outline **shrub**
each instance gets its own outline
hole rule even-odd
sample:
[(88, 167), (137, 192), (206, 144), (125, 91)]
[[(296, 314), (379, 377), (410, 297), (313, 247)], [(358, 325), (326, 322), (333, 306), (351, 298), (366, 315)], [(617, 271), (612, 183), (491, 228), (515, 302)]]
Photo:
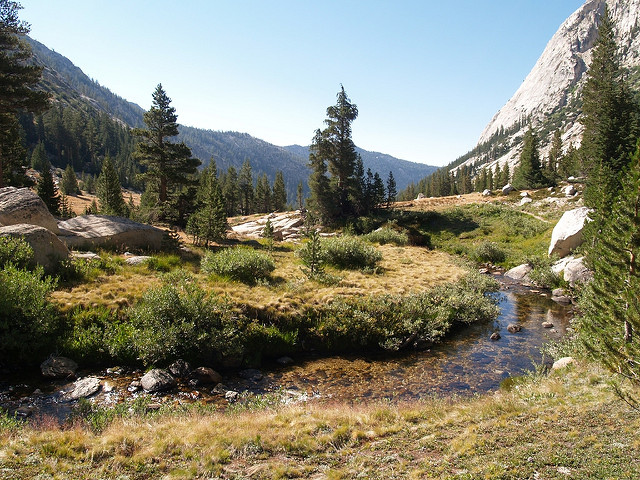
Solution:
[(344, 235), (344, 236), (325, 239), (322, 243), (322, 255), (324, 262), (335, 267), (343, 269), (374, 269), (382, 259), (381, 253), (376, 250), (376, 248), (366, 243), (358, 237)]
[(109, 329), (118, 322), (116, 313), (103, 306), (91, 308), (85, 308), (79, 307), (72, 310), (68, 315), (69, 331), (64, 340), (63, 347), (65, 354), (86, 364), (100, 365), (112, 356), (106, 334)]
[(1, 268), (10, 263), (19, 268), (26, 269), (34, 266), (34, 253), (32, 247), (24, 239), (8, 236), (0, 237), (0, 268)]
[(145, 263), (148, 269), (151, 270), (161, 272), (169, 272), (174, 269), (180, 266), (182, 262), (179, 256), (174, 254), (164, 254), (150, 257)]
[(107, 333), (113, 353), (125, 357), (130, 356), (132, 352), (146, 365), (151, 365), (169, 361), (178, 358), (204, 362), (210, 362), (230, 356), (243, 356), (248, 339), (244, 338), (248, 321), (245, 317), (234, 312), (230, 305), (208, 294), (196, 284), (187, 273), (166, 275), (164, 285), (148, 289), (144, 294), (140, 302), (130, 309), (128, 322), (122, 322)]
[(429, 291), (405, 296), (387, 295), (336, 301), (307, 311), (304, 315), (311, 319), (312, 325), (310, 332), (312, 342), (316, 342), (315, 347), (346, 351), (361, 348), (379, 347), (387, 350), (399, 350), (410, 346), (420, 341), (438, 342), (456, 323), (470, 323), (493, 319), (498, 315), (498, 309), (494, 300), (484, 293), (497, 289), (497, 282), (489, 277), (472, 272), (456, 283), (437, 287)]
[(507, 255), (504, 249), (500, 247), (501, 246), (494, 242), (484, 242), (477, 246), (474, 253), (474, 257), (476, 261), (482, 262), (499, 263), (505, 261)]
[(203, 258), (201, 264), (202, 270), (206, 273), (218, 275), (247, 283), (254, 283), (260, 279), (266, 279), (275, 268), (274, 260), (268, 255), (248, 247), (236, 247), (224, 249), (218, 252), (208, 252)]
[(10, 264), (0, 270), (0, 362), (15, 363), (33, 360), (39, 351), (50, 344), (57, 325), (57, 318), (55, 309), (49, 301), (48, 297), (55, 287), (56, 281), (50, 277), (44, 277), (43, 271), (41, 267), (32, 272), (18, 268)]
[(363, 236), (364, 239), (372, 243), (377, 243), (381, 245), (388, 244), (394, 244), (400, 246), (408, 245), (408, 237), (407, 233), (398, 231), (388, 227), (384, 227), (369, 233)]

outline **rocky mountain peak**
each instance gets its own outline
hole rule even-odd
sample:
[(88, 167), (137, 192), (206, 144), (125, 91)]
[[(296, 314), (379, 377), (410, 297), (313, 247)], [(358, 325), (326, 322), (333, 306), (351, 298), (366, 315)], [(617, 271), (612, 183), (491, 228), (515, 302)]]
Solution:
[(536, 128), (546, 127), (540, 140), (544, 151), (550, 142), (552, 131), (559, 127), (563, 132), (563, 142), (566, 149), (569, 144), (579, 145), (583, 126), (578, 122), (580, 111), (580, 95), (591, 60), (591, 52), (597, 38), (598, 25), (606, 4), (617, 30), (617, 41), (621, 51), (622, 65), (631, 69), (640, 67), (640, 0), (587, 0), (584, 5), (571, 15), (560, 27), (551, 39), (530, 73), (510, 100), (493, 117), (480, 136), (479, 145), (492, 142), (501, 131), (508, 131), (507, 137), (500, 140), (505, 148), (499, 149), (500, 157), (475, 155), (464, 163), (496, 165), (507, 163), (514, 165), (518, 159), (522, 135), (529, 122)]

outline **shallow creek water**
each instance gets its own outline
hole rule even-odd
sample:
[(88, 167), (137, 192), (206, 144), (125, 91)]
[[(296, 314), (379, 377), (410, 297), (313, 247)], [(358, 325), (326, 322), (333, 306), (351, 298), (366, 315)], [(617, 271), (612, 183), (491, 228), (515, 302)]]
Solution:
[[(290, 365), (264, 364), (259, 374), (229, 374), (224, 376), (225, 389), (240, 392), (263, 393), (282, 390), (293, 399), (315, 398), (321, 401), (363, 402), (377, 400), (409, 401), (430, 396), (481, 393), (497, 389), (505, 378), (522, 374), (533, 369), (543, 361), (539, 348), (546, 341), (559, 339), (566, 333), (572, 313), (571, 308), (553, 302), (547, 294), (509, 283), (500, 277), (504, 285), (497, 294), (501, 313), (495, 321), (460, 327), (441, 343), (425, 351), (393, 355), (348, 355), (298, 358)], [(20, 411), (35, 415), (50, 415), (62, 419), (68, 415), (76, 402), (62, 402), (60, 392), (68, 382), (56, 382), (22, 378), (19, 382), (9, 380), (0, 384), (0, 406), (11, 412)], [(115, 373), (111, 370), (102, 372), (78, 372), (79, 377), (91, 375), (98, 376), (102, 382), (102, 389), (93, 400), (103, 404), (112, 404), (146, 394), (128, 391), (129, 384), (143, 375), (140, 371)], [(153, 402), (179, 404), (197, 401), (219, 404), (222, 409), (227, 403), (223, 393), (212, 392), (212, 385), (193, 388), (183, 384), (176, 390), (163, 394), (152, 394)], [(519, 333), (508, 333), (507, 325), (518, 322), (523, 327)], [(490, 340), (492, 332), (500, 332), (500, 340)], [(551, 322), (554, 328), (543, 328), (542, 322)]]

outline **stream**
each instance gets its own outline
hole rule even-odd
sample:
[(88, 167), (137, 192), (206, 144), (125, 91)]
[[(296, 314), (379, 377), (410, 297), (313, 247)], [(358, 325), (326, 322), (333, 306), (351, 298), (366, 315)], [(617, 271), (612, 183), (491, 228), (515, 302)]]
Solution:
[[(91, 375), (101, 379), (102, 390), (92, 397), (92, 401), (106, 406), (149, 394), (155, 404), (179, 404), (201, 401), (225, 407), (230, 401), (226, 391), (256, 393), (280, 392), (295, 402), (312, 398), (320, 401), (361, 402), (387, 400), (398, 402), (416, 400), (431, 396), (466, 395), (497, 390), (504, 379), (531, 371), (544, 361), (539, 349), (544, 342), (561, 339), (570, 327), (572, 308), (552, 301), (549, 294), (518, 285), (500, 277), (502, 288), (496, 294), (501, 312), (496, 320), (457, 328), (440, 343), (425, 351), (399, 354), (344, 355), (325, 357), (310, 355), (296, 358), (292, 364), (284, 366), (266, 362), (260, 371), (247, 370), (223, 376), (224, 386), (212, 390), (212, 385), (192, 387), (185, 383), (167, 393), (146, 394), (131, 388), (131, 383), (142, 376), (143, 372), (112, 369), (99, 372), (79, 371), (78, 378)], [(68, 417), (77, 401), (65, 402), (59, 392), (70, 382), (45, 380), (41, 377), (23, 378), (0, 381), (0, 407), (22, 416), (52, 416), (61, 421)], [(514, 323), (522, 325), (521, 331), (514, 333), (507, 332), (507, 326)], [(500, 340), (490, 339), (493, 332), (500, 333)], [(552, 329), (543, 327), (543, 322), (553, 323)]]

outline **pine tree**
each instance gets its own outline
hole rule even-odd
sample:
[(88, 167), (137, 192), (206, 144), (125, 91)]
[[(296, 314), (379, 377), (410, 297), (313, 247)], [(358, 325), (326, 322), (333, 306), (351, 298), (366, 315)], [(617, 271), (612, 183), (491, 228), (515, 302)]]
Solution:
[(213, 161), (201, 172), (197, 194), (197, 209), (189, 218), (187, 225), (187, 233), (194, 235), (194, 243), (203, 244), (207, 248), (210, 242), (222, 240), (226, 237), (227, 223), (226, 213), (222, 194), (217, 176), (217, 166)]
[(17, 117), (21, 111), (38, 112), (47, 109), (49, 95), (34, 88), (41, 79), (42, 67), (30, 64), (31, 52), (28, 46), (21, 38), (29, 32), (29, 24), (19, 20), (18, 12), (22, 7), (18, 2), (7, 0), (0, 0), (0, 188), (6, 185), (23, 185), (29, 183), (25, 173), (27, 167), (26, 162), (27, 158), (20, 138), (21, 130)]
[(518, 189), (539, 188), (544, 184), (539, 154), (537, 135), (530, 126), (524, 137), (523, 148), (519, 160), (519, 164), (514, 171), (513, 182), (513, 186)]
[(254, 189), (252, 170), (251, 165), (248, 159), (245, 160), (240, 170), (238, 180), (238, 184), (241, 201), (241, 211), (243, 215), (247, 215), (253, 212), (253, 207), (255, 194)]
[(58, 195), (58, 190), (54, 181), (52, 173), (49, 164), (47, 167), (40, 175), (40, 180), (37, 185), (37, 193), (44, 202), (51, 214), (55, 215), (59, 215), (60, 211), (60, 198)]
[(45, 146), (43, 142), (38, 142), (32, 153), (31, 158), (31, 167), (39, 172), (43, 172), (49, 165), (49, 163), (46, 155)]
[(283, 172), (279, 171), (276, 174), (273, 186), (273, 209), (276, 211), (285, 211), (287, 204), (287, 195)]
[(254, 212), (259, 213), (270, 213), (272, 209), (272, 194), (267, 175), (264, 172), (258, 179), (256, 183), (254, 207)]
[(70, 163), (65, 169), (62, 176), (60, 187), (61, 192), (65, 195), (76, 195), (80, 193), (78, 185), (78, 181), (74, 171)]
[(387, 190), (387, 195), (386, 200), (387, 208), (389, 208), (393, 202), (396, 202), (397, 192), (396, 182), (394, 177), (392, 171), (389, 171), (389, 173), (386, 186)]
[[(593, 280), (586, 285), (580, 300), (580, 305), (583, 315), (580, 319), (578, 333), (592, 355), (613, 372), (631, 380), (636, 386), (640, 386), (640, 345), (638, 335), (640, 327), (640, 271), (638, 263), (640, 259), (640, 149), (638, 149), (632, 161), (630, 172), (622, 176), (622, 193), (614, 203), (608, 217), (600, 227), (599, 240), (587, 253), (588, 264), (593, 272)], [(639, 405), (637, 399), (627, 398), (637, 409)]]
[[(310, 150), (309, 164), (313, 172), (309, 184), (311, 190), (313, 207), (318, 211), (323, 221), (329, 222), (352, 215), (354, 211), (352, 200), (354, 192), (354, 171), (358, 155), (351, 137), (351, 123), (357, 118), (358, 112), (357, 106), (351, 102), (342, 86), (335, 105), (327, 108), (326, 129), (316, 131)], [(332, 177), (326, 177), (327, 170)]]
[(304, 207), (304, 191), (303, 182), (301, 181), (298, 183), (296, 197), (296, 202), (299, 210), (302, 210)]
[[(159, 83), (153, 94), (152, 108), (142, 116), (148, 129), (134, 129), (134, 134), (141, 138), (134, 155), (146, 167), (146, 171), (142, 176), (146, 181), (156, 183), (152, 191), (157, 192), (157, 201), (163, 209), (167, 209), (170, 194), (178, 191), (178, 186), (194, 184), (193, 176), (201, 162), (191, 157), (191, 150), (183, 143), (171, 143), (169, 139), (178, 135), (177, 116), (175, 112), (175, 108), (170, 106), (171, 101)], [(168, 216), (166, 212), (162, 214)]]
[(99, 212), (106, 215), (123, 216), (128, 216), (128, 210), (122, 194), (122, 190), (119, 178), (112, 162), (111, 157), (107, 156), (103, 162), (102, 169), (97, 181), (97, 195), (99, 202)]
[(606, 7), (600, 22), (597, 38), (583, 91), (583, 118), (584, 131), (580, 151), (580, 155), (587, 170), (588, 179), (585, 191), (585, 204), (592, 208), (608, 210), (611, 206), (620, 186), (620, 173), (628, 163), (629, 154), (633, 152), (638, 131), (635, 126), (637, 113), (620, 65), (618, 47), (615, 39), (614, 24)]
[(227, 216), (231, 217), (238, 214), (240, 202), (240, 194), (238, 180), (238, 175), (236, 170), (233, 166), (229, 166), (228, 170), (221, 179), (223, 199)]

